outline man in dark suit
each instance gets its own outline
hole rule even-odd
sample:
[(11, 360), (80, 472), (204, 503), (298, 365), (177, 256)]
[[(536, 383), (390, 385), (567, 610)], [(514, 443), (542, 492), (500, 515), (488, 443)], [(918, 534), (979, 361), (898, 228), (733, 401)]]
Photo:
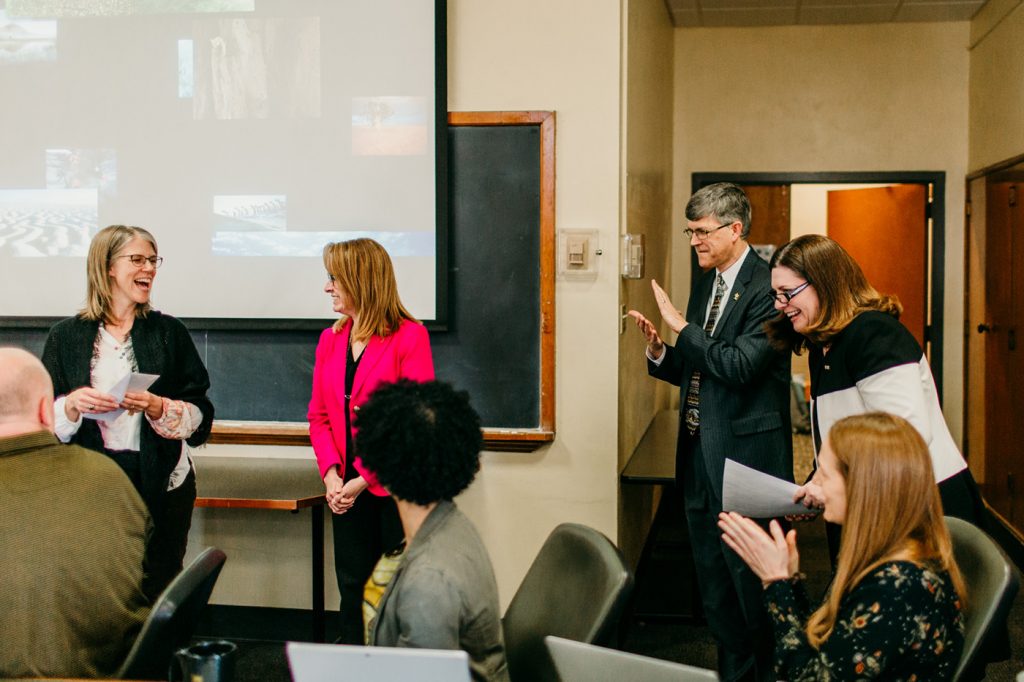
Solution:
[(680, 426), (676, 457), (676, 482), (682, 491), (697, 577), (706, 618), (718, 645), (718, 667), (721, 680), (773, 680), (771, 626), (763, 610), (760, 583), (739, 557), (723, 544), (716, 520), (722, 509), (723, 465), (727, 457), (775, 476), (792, 481), (792, 447), (789, 406), (790, 355), (770, 347), (763, 326), (774, 314), (768, 265), (747, 245), (751, 214), (750, 203), (741, 188), (730, 183), (716, 183), (696, 192), (686, 206), (687, 235), (705, 272), (693, 287), (684, 317), (654, 280), (651, 285), (663, 320), (678, 337), (674, 347), (664, 343), (654, 325), (638, 311), (630, 311), (647, 340), (648, 374), (681, 387)]

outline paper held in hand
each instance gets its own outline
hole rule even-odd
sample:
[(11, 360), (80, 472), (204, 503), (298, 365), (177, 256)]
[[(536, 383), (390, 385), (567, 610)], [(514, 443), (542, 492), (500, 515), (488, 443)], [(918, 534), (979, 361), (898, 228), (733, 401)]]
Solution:
[[(119, 402), (123, 401), (126, 392), (138, 392), (145, 391), (158, 379), (160, 375), (140, 373), (130, 373), (121, 378), (106, 392)], [(83, 415), (85, 418), (109, 422), (113, 421), (126, 411), (122, 409), (117, 409), (112, 411), (98, 414), (88, 413)]]
[(723, 485), (723, 511), (733, 511), (752, 518), (766, 518), (817, 513), (821, 510), (807, 508), (801, 503), (793, 503), (793, 496), (798, 487), (796, 484), (772, 476), (727, 458), (725, 462)]

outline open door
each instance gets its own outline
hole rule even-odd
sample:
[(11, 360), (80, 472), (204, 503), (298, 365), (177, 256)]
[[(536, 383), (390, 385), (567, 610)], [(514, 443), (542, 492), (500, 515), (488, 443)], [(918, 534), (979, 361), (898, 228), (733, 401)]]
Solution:
[(928, 193), (926, 185), (906, 184), (876, 188), (828, 191), (827, 234), (841, 244), (860, 265), (869, 281), (879, 292), (898, 295), (904, 309), (901, 320), (925, 350), (928, 302), (928, 242), (927, 219)]

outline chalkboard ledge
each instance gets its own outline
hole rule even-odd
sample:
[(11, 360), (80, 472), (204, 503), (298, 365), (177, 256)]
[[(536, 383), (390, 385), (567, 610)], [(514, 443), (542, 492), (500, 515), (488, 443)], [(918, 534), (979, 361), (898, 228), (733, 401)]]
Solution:
[[(221, 420), (215, 420), (209, 442), (215, 444), (242, 444), (265, 445), (311, 446), (307, 424), (303, 422), (261, 422)], [(492, 429), (484, 428), (484, 449), (490, 451), (527, 452), (533, 451), (554, 440), (555, 432), (538, 429)]]

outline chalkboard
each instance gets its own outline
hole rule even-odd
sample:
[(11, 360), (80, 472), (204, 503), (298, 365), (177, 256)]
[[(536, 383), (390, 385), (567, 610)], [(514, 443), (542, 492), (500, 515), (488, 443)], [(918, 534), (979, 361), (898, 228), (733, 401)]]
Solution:
[[(488, 449), (527, 450), (554, 437), (554, 116), (550, 111), (449, 114), (450, 270), (450, 321), (444, 329), (431, 329), (430, 335), (437, 377), (468, 391), (483, 421)], [(280, 328), (255, 330), (208, 329), (191, 333), (211, 375), (210, 397), (218, 410), (213, 442), (308, 443), (305, 423), (318, 331)], [(7, 328), (0, 330), (0, 345), (20, 345), (39, 354), (46, 330)]]

